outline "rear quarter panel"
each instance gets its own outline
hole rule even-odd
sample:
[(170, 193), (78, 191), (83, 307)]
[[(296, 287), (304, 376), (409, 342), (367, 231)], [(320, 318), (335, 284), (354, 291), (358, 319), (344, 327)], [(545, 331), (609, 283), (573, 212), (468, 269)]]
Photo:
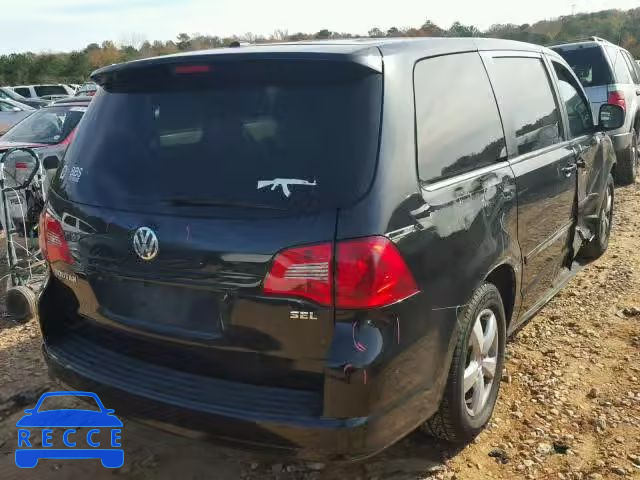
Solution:
[[(519, 275), (520, 252), (517, 241), (517, 221), (515, 181), (509, 164), (505, 162), (425, 188), (420, 187), (417, 174), (415, 136), (413, 95), (406, 95), (407, 90), (413, 92), (412, 61), (399, 56), (385, 62), (385, 90), (382, 133), (377, 173), (370, 194), (353, 208), (339, 212), (337, 240), (370, 235), (385, 235), (393, 240), (411, 270), (420, 290), (414, 297), (381, 310), (363, 312), (337, 311), (334, 344), (328, 364), (336, 380), (325, 389), (325, 407), (329, 395), (351, 389), (350, 404), (341, 404), (337, 416), (381, 412), (398, 405), (404, 399), (414, 398), (415, 411), (397, 420), (399, 429), (408, 430), (434, 413), (439, 404), (459, 330), (459, 320), (473, 292), (496, 266), (507, 263)], [(341, 381), (344, 365), (350, 365), (357, 380), (348, 384)], [(354, 347), (355, 340), (366, 345), (368, 350), (360, 352)]]

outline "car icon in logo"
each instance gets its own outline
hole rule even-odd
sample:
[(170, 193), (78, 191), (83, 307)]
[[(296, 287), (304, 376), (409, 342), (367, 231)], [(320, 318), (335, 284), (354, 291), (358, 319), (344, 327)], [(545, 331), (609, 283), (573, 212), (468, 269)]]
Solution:
[[(33, 409), (25, 409), (25, 415), (15, 424), (18, 429), (18, 448), (15, 453), (15, 461), (17, 466), (21, 468), (32, 468), (36, 466), (39, 459), (100, 459), (105, 468), (120, 468), (124, 462), (124, 453), (120, 443), (122, 422), (114, 415), (114, 410), (106, 409), (97, 395), (91, 392), (44, 392)], [(56, 409), (40, 411), (43, 403), (47, 398), (63, 396), (72, 397), (89, 397), (94, 400), (100, 410), (70, 409)], [(63, 428), (62, 440), (66, 448), (53, 448), (52, 438), (53, 432), (52, 428)], [(96, 438), (102, 429), (110, 429), (110, 440), (109, 445), (102, 445)], [(42, 448), (33, 448), (30, 440), (42, 434)], [(87, 448), (76, 448), (77, 440), (82, 441), (86, 438)], [(78, 433), (75, 428), (91, 428), (85, 435)]]

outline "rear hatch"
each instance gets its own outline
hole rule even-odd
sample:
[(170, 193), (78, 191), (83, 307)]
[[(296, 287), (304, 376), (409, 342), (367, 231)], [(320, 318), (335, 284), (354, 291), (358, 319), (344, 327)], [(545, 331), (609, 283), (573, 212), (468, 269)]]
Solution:
[[(212, 59), (207, 62), (153, 65), (100, 76), (101, 89), (95, 97), (52, 185), (50, 217), (61, 225), (69, 255), (60, 255), (55, 245), (49, 249), (54, 275), (73, 296), (73, 331), (100, 344), (162, 366), (241, 382), (297, 388), (321, 387), (324, 362), (333, 335), (334, 309), (295, 296), (267, 295), (263, 287), (277, 253), (295, 246), (334, 242), (337, 211), (363, 197), (372, 182), (376, 164), (382, 100), (381, 72), (356, 62), (289, 59), (238, 61)], [(331, 279), (330, 260), (307, 265), (290, 275)]]
[(585, 44), (576, 44), (554, 47), (552, 49), (560, 54), (571, 67), (582, 84), (591, 103), (593, 118), (598, 120), (600, 107), (608, 102), (609, 85), (614, 83), (612, 71), (608, 61), (601, 46), (591, 43)]

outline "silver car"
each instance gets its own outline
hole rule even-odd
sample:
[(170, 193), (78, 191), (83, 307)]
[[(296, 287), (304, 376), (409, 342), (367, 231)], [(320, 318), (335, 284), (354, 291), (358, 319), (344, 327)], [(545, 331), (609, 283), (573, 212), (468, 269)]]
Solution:
[(640, 121), (640, 67), (631, 54), (625, 49), (598, 37), (592, 37), (587, 40), (557, 45), (550, 47), (560, 54), (572, 68), (583, 85), (591, 103), (594, 118), (598, 118), (599, 107), (604, 104), (616, 104), (622, 106), (626, 111), (624, 127), (609, 134), (613, 141), (617, 156), (617, 163), (613, 172), (616, 182), (623, 185), (633, 183), (638, 173)]
[(4, 135), (10, 128), (34, 112), (34, 108), (7, 98), (0, 98), (0, 135)]

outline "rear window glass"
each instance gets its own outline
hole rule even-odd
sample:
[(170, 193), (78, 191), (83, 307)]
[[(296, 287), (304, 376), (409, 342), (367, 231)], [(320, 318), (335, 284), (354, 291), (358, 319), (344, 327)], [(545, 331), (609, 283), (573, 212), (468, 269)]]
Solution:
[(155, 211), (173, 207), (240, 206), (303, 210), (342, 206), (357, 199), (368, 190), (375, 169), (381, 112), (382, 76), (363, 67), (323, 64), (320, 71), (295, 64), (263, 67), (253, 64), (215, 67), (209, 73), (159, 79), (153, 86), (135, 81), (101, 88), (87, 111), (83, 125), (66, 156), (65, 163), (53, 186), (58, 192), (77, 202), (114, 208)]
[(601, 86), (613, 83), (611, 71), (603, 52), (602, 48), (595, 46), (594, 47), (578, 48), (555, 48), (556, 51), (567, 61), (584, 87)]
[(71, 107), (49, 107), (38, 110), (7, 132), (2, 138), (3, 141), (48, 144), (56, 144), (65, 140), (76, 127), (86, 110), (85, 106)]
[(38, 97), (53, 95), (68, 95), (68, 93), (63, 86), (53, 85), (46, 85), (42, 86), (35, 86), (34, 89)]

